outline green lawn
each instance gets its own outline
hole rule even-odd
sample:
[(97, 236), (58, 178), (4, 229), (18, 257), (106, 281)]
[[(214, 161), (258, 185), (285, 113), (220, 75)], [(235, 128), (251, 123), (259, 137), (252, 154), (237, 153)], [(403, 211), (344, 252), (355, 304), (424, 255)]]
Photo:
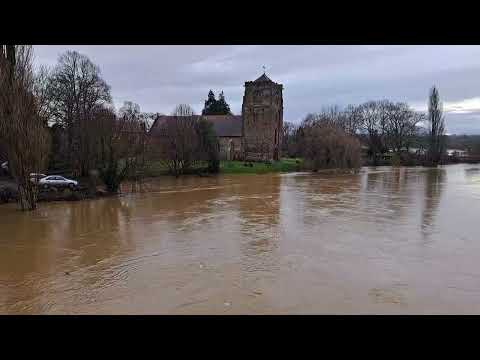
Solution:
[(222, 161), (220, 167), (220, 172), (228, 174), (243, 173), (252, 173), (257, 174), (275, 172), (290, 172), (297, 171), (301, 170), (303, 163), (302, 159), (287, 158), (283, 158), (279, 161), (276, 161), (270, 164), (268, 164), (261, 162), (256, 162), (250, 163), (254, 166), (245, 166), (246, 163), (243, 161)]
[[(301, 170), (303, 165), (303, 159), (283, 158), (279, 161), (273, 162), (270, 164), (259, 162), (247, 163), (253, 166), (245, 166), (245, 161), (221, 161), (220, 168), (220, 173), (229, 174), (239, 174), (243, 173), (250, 174), (258, 174), (274, 172), (292, 172)], [(168, 170), (160, 161), (156, 161), (151, 163), (147, 170), (145, 175), (148, 177), (154, 177), (168, 175)], [(199, 167), (206, 166), (206, 164), (199, 164)]]
[(148, 177), (155, 177), (164, 175), (168, 175), (168, 168), (160, 161), (152, 161), (148, 166), (145, 172), (145, 176)]

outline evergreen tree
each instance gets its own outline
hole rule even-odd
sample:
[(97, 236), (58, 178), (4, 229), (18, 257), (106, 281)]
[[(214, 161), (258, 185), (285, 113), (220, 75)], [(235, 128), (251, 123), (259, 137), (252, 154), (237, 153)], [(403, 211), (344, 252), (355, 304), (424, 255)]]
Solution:
[(217, 102), (217, 101), (214, 94), (212, 90), (210, 90), (208, 94), (208, 97), (206, 101), (205, 102), (204, 108), (202, 111), (202, 115), (210, 115), (210, 112), (214, 109)]
[(230, 107), (226, 101), (224, 96), (223, 91), (219, 94), (219, 98), (217, 101), (214, 94), (210, 89), (203, 111), (202, 109), (202, 115), (231, 115)]
[(219, 100), (217, 102), (217, 110), (219, 114), (226, 115), (230, 115), (231, 113), (230, 107), (229, 106), (225, 99), (223, 91), (222, 91), (219, 96)]

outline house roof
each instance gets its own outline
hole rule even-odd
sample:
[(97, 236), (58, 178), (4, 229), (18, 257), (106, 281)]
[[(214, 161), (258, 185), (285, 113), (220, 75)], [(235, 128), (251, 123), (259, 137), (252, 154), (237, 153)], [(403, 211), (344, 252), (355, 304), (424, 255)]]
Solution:
[[(217, 136), (222, 137), (238, 137), (242, 136), (242, 115), (208, 115), (202, 117), (212, 123)], [(157, 135), (159, 130), (160, 126), (168, 121), (174, 120), (175, 116), (161, 115), (156, 118), (151, 128), (150, 134)], [(193, 115), (194, 118), (198, 119), (202, 116), (197, 115)]]

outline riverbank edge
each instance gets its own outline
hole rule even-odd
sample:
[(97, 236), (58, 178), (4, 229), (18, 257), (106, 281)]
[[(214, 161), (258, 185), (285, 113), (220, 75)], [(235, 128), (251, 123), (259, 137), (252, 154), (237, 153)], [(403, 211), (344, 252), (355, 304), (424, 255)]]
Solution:
[[(58, 189), (52, 188), (47, 191), (41, 189), (38, 195), (37, 203), (51, 202), (70, 201), (93, 200), (107, 197), (120, 196), (125, 195), (125, 192), (111, 193), (103, 189), (98, 188), (93, 195), (86, 186), (73, 190), (68, 188), (64, 189)], [(302, 169), (297, 169), (289, 171), (273, 171), (251, 172), (221, 172), (214, 174), (190, 174), (179, 176), (189, 176), (212, 177), (227, 175), (263, 175), (279, 173), (295, 173), (302, 172), (316, 174), (344, 174), (353, 173), (359, 170), (343, 169), (324, 169), (313, 171)], [(16, 184), (12, 181), (0, 180), (0, 204), (13, 203), (17, 201), (17, 191)], [(167, 173), (159, 175), (144, 177), (141, 182), (149, 182), (147, 181), (165, 177), (171, 178), (175, 176)]]
[[(310, 170), (304, 168), (303, 164), (296, 163), (297, 166), (290, 168), (275, 167), (273, 163), (255, 163), (251, 166), (242, 161), (238, 161), (234, 171), (229, 171), (222, 167), (219, 173), (214, 174), (201, 172), (182, 175), (178, 177), (187, 176), (214, 177), (224, 175), (263, 175), (277, 173), (306, 173), (328, 175), (343, 175), (358, 173), (362, 167), (376, 167), (371, 165), (365, 165), (357, 169), (341, 169), (337, 168)], [(101, 198), (126, 195), (123, 192), (111, 193), (97, 186), (96, 192), (92, 194), (86, 186), (82, 186), (76, 190), (64, 189), (51, 189), (47, 191), (40, 190), (38, 197), (38, 202), (75, 201), (99, 199)], [(12, 180), (0, 179), (0, 205), (9, 203), (16, 202), (16, 185)], [(164, 177), (174, 177), (176, 176), (166, 172), (148, 176), (142, 179), (143, 182)], [(414, 168), (421, 165), (405, 166), (381, 165), (381, 166), (404, 167)], [(5, 189), (10, 193), (5, 195)], [(243, 166), (246, 170), (241, 172)]]

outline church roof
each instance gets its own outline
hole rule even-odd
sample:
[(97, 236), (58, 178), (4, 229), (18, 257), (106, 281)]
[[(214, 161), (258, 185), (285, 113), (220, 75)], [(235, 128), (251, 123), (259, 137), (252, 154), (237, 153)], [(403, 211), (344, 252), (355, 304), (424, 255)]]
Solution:
[(236, 136), (242, 136), (242, 115), (207, 115), (209, 116), (204, 116), (208, 121), (212, 122), (217, 136), (231, 137)]
[(255, 80), (254, 82), (273, 82), (265, 73), (264, 74)]
[[(206, 120), (212, 123), (217, 136), (222, 137), (238, 137), (242, 136), (242, 115), (206, 115), (208, 116), (203, 116)], [(176, 116), (160, 115), (156, 119), (151, 128), (150, 134), (155, 135), (160, 135), (159, 130), (162, 125), (169, 121), (172, 121)], [(193, 117), (198, 118), (202, 117), (199, 115), (194, 115)]]

